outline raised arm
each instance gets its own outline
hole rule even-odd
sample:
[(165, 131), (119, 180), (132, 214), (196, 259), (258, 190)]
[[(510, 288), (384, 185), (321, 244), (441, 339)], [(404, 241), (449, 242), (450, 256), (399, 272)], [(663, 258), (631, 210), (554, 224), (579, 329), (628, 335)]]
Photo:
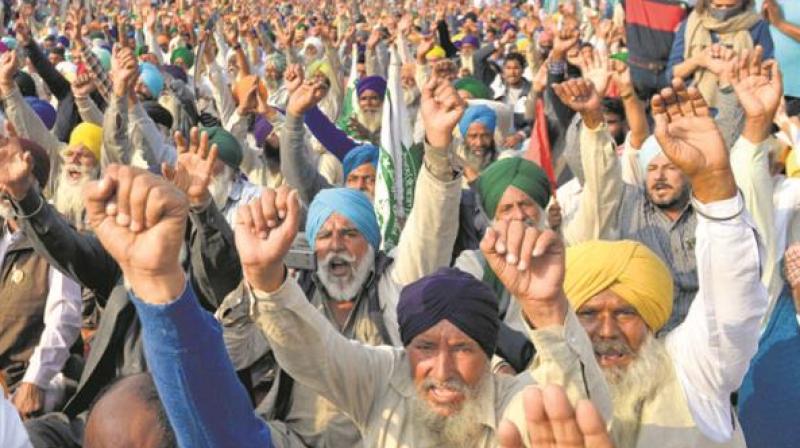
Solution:
[(768, 299), (766, 291), (760, 280), (761, 264), (757, 234), (737, 188), (724, 142), (699, 91), (692, 87), (687, 90), (681, 79), (675, 79), (671, 88), (654, 97), (652, 105), (656, 125), (655, 134), (666, 156), (690, 178), (697, 221), (695, 252), (698, 266), (699, 290), (684, 323), (667, 336), (666, 347), (672, 358), (691, 411), (698, 428), (710, 439), (720, 442), (728, 440), (733, 432), (730, 394), (738, 388), (757, 348), (761, 320), (766, 312)]
[(463, 115), (466, 104), (446, 80), (433, 76), (423, 88), (421, 108), (422, 119), (425, 124), (426, 141), (424, 161), (417, 180), (414, 204), (399, 240), (390, 274), (394, 282), (403, 286), (448, 265), (451, 259), (453, 246), (458, 230), (457, 220), (461, 191), (461, 175), (454, 170), (450, 162), (453, 129)]
[(600, 96), (591, 81), (576, 79), (553, 86), (554, 90), (564, 104), (580, 113), (583, 120), (580, 131), (580, 145), (581, 161), (584, 173), (584, 183), (580, 198), (580, 204), (575, 216), (563, 231), (568, 244), (575, 244), (585, 241), (603, 238), (613, 238), (617, 230), (617, 212), (622, 200), (624, 185), (620, 173), (619, 162), (612, 139), (603, 118)]
[(103, 306), (121, 274), (118, 266), (93, 235), (78, 232), (47, 202), (34, 184), (32, 177), (33, 162), (29, 155), (25, 156), (19, 145), (8, 144), (0, 148), (0, 166), (4, 166), (0, 173), (0, 189), (9, 195), (17, 215), (17, 220), (37, 251), (44, 256), (52, 266), (76, 280), (84, 287), (93, 291)]
[(331, 186), (306, 157), (303, 118), (304, 114), (321, 100), (323, 91), (322, 86), (316, 81), (304, 82), (302, 69), (298, 66), (294, 65), (288, 68), (285, 75), (285, 81), (290, 92), (290, 97), (287, 106), (286, 119), (284, 131), (281, 135), (280, 149), (281, 161), (281, 170), (285, 177), (287, 184), (293, 188), (297, 188), (300, 199), (307, 207), (319, 191)]
[[(375, 398), (387, 384), (393, 370), (398, 363), (398, 352), (388, 347), (369, 347), (347, 339), (332, 326), (308, 301), (294, 279), (288, 278), (283, 259), (294, 241), (299, 223), (300, 206), (296, 192), (283, 188), (276, 191), (265, 189), (261, 198), (239, 209), (236, 230), (236, 241), (245, 278), (254, 296), (254, 318), (267, 338), (280, 366), (299, 382), (311, 388), (348, 414), (358, 426), (364, 427)], [(351, 369), (357, 364), (360, 369)]]

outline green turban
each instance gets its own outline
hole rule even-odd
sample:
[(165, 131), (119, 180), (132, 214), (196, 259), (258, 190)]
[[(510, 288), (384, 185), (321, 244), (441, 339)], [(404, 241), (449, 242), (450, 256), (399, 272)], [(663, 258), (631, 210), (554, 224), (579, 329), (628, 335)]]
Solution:
[(174, 65), (178, 59), (182, 59), (187, 69), (192, 68), (194, 60), (194, 56), (193, 52), (186, 47), (179, 47), (172, 51), (170, 62)]
[(462, 90), (468, 92), (475, 99), (492, 100), (492, 92), (483, 82), (471, 77), (465, 77), (457, 80), (454, 84), (455, 90)]
[(544, 209), (547, 205), (550, 195), (550, 183), (545, 173), (538, 165), (528, 160), (516, 157), (499, 160), (491, 164), (481, 174), (478, 180), (478, 188), (482, 207), (490, 219), (494, 218), (497, 207), (508, 186), (514, 186), (526, 194)]
[(218, 127), (202, 128), (200, 133), (204, 132), (208, 135), (210, 147), (216, 144), (218, 149), (218, 155), (220, 160), (235, 170), (239, 168), (243, 158), (243, 152), (240, 144), (236, 138), (230, 133), (222, 128)]

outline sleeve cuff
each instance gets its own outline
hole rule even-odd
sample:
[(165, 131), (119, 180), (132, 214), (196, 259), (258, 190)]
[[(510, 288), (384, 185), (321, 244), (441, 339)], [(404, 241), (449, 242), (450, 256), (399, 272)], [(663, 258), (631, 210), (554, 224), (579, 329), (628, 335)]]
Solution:
[(251, 301), (251, 316), (258, 316), (258, 309), (263, 309), (268, 311), (286, 308), (292, 299), (295, 288), (299, 289), (299, 287), (291, 275), (287, 274), (283, 284), (276, 290), (272, 292), (266, 292), (253, 288), (246, 284), (246, 290), (251, 293), (254, 300)]
[(43, 208), (42, 204), (45, 200), (40, 193), (37, 185), (33, 185), (23, 199), (16, 201), (12, 201), (15, 211), (18, 216), (22, 216), (30, 218)]
[(743, 210), (744, 206), (743, 199), (740, 193), (737, 193), (737, 195), (731, 198), (706, 204), (704, 204), (693, 198), (692, 205), (697, 209), (700, 219), (704, 216), (715, 218), (723, 219), (727, 217), (736, 216)]

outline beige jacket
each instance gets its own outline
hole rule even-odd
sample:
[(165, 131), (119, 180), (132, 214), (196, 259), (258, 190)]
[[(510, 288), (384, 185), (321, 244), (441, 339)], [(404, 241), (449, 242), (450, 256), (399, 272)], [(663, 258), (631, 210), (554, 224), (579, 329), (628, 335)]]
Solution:
[[(363, 438), (363, 447), (441, 447), (432, 433), (416, 421), (414, 414), (416, 389), (410, 373), (409, 359), (404, 349), (384, 346), (373, 347), (353, 342), (340, 335), (326, 319), (309, 304), (296, 282), (290, 278), (274, 293), (253, 292), (252, 315), (269, 341), (278, 362), (295, 380), (318, 392), (352, 418)], [(501, 420), (508, 417), (522, 429), (524, 419), (519, 392), (527, 385), (542, 381), (565, 385), (571, 398), (591, 396), (604, 415), (609, 415), (610, 401), (604, 380), (596, 364), (590, 342), (571, 311), (564, 326), (528, 332), (539, 350), (533, 372), (525, 372), (515, 377), (494, 374), (480, 421), (484, 428), (476, 446), (483, 447), (496, 447), (496, 430)]]

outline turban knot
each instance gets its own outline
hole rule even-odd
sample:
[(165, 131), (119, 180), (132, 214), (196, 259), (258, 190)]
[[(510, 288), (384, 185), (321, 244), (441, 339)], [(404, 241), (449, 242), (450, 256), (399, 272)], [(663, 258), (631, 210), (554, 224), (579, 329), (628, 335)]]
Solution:
[(512, 186), (521, 190), (544, 209), (549, 201), (550, 193), (550, 186), (548, 178), (542, 169), (533, 162), (520, 158), (509, 158), (499, 160), (488, 166), (480, 176), (478, 182), (478, 189), (482, 207), (489, 218), (493, 220), (498, 205), (507, 188)]
[(364, 145), (358, 146), (349, 151), (343, 161), (343, 170), (345, 179), (348, 177), (349, 173), (360, 166), (368, 163), (377, 166), (379, 155), (379, 151), (377, 147), (371, 144), (366, 144)]
[(356, 88), (358, 98), (359, 96), (360, 98), (365, 91), (370, 90), (376, 93), (379, 97), (383, 98), (387, 87), (387, 84), (385, 79), (379, 76), (368, 76), (358, 81)]
[(493, 133), (496, 127), (497, 115), (493, 109), (485, 105), (475, 105), (467, 108), (459, 123), (459, 127), (462, 137), (466, 137), (469, 128), (472, 123), (477, 122), (482, 124), (487, 128), (490, 133)]
[(70, 134), (69, 145), (71, 147), (79, 145), (82, 145), (90, 151), (94, 155), (96, 160), (100, 163), (101, 157), (102, 135), (103, 132), (101, 127), (92, 123), (84, 122), (77, 125)]
[(670, 272), (666, 266), (652, 251), (642, 244), (634, 241), (591, 241), (573, 246), (567, 249), (566, 261), (565, 292), (573, 308), (577, 310), (593, 297), (605, 290), (609, 289), (633, 306), (652, 331), (656, 332), (664, 326), (672, 313), (673, 284)]
[(407, 347), (414, 338), (443, 320), (447, 320), (478, 343), (489, 358), (494, 353), (499, 326), (498, 307), (498, 300), (489, 287), (469, 274), (453, 268), (442, 268), (434, 273), (406, 286), (401, 293), (397, 308), (397, 316), (402, 342)]
[(305, 232), (309, 245), (314, 248), (317, 234), (324, 224), (333, 213), (343, 216), (353, 223), (359, 231), (375, 250), (379, 249), (381, 241), (380, 231), (373, 206), (365, 194), (358, 190), (346, 188), (332, 188), (322, 190), (315, 196), (308, 209)]

